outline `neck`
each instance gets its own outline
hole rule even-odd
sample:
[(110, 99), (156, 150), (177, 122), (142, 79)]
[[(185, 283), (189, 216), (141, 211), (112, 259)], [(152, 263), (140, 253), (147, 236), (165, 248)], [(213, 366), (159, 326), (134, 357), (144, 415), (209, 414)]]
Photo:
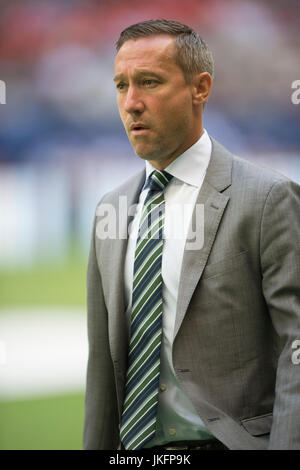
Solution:
[(205, 129), (201, 128), (198, 135), (188, 144), (186, 146), (181, 148), (168, 157), (154, 160), (149, 160), (149, 163), (158, 170), (163, 170), (169, 166), (173, 161), (181, 155), (193, 145), (198, 141), (203, 134)]

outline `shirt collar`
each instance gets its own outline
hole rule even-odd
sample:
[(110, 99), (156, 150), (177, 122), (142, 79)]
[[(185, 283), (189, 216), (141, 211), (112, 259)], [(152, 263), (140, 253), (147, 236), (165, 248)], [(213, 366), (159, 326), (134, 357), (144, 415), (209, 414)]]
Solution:
[[(211, 155), (212, 145), (211, 141), (205, 129), (200, 139), (172, 162), (164, 169), (175, 178), (183, 182), (193, 186), (200, 187), (207, 169)], [(146, 160), (146, 181), (153, 170), (157, 170)]]

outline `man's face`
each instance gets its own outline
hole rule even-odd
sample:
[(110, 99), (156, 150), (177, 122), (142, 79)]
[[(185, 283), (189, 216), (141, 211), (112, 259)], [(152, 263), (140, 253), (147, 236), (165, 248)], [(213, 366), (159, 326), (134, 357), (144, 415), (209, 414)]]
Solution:
[(195, 124), (192, 100), (192, 86), (187, 84), (181, 68), (175, 63), (175, 49), (173, 37), (165, 35), (129, 40), (123, 44), (117, 55), (115, 63), (115, 81), (117, 89), (117, 99), (120, 115), (131, 144), (139, 157), (153, 162), (154, 166), (165, 167), (194, 143), (201, 136), (201, 131)]

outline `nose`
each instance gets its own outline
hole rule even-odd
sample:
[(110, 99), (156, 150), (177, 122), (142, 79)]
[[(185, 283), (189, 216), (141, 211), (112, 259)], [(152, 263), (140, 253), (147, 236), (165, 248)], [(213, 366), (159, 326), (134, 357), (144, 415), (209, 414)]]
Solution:
[(129, 86), (127, 91), (125, 100), (124, 105), (124, 109), (127, 113), (131, 114), (138, 113), (142, 113), (144, 109), (144, 105), (140, 91), (137, 87), (133, 86)]

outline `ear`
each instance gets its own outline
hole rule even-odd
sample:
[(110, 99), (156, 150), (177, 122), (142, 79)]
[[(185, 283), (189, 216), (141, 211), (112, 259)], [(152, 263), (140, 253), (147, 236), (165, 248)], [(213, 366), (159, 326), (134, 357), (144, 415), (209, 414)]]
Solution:
[(192, 81), (192, 101), (194, 105), (200, 105), (200, 104), (204, 105), (204, 104), (207, 100), (209, 96), (212, 84), (212, 79), (211, 75), (207, 72), (203, 72), (203, 73), (195, 75)]

